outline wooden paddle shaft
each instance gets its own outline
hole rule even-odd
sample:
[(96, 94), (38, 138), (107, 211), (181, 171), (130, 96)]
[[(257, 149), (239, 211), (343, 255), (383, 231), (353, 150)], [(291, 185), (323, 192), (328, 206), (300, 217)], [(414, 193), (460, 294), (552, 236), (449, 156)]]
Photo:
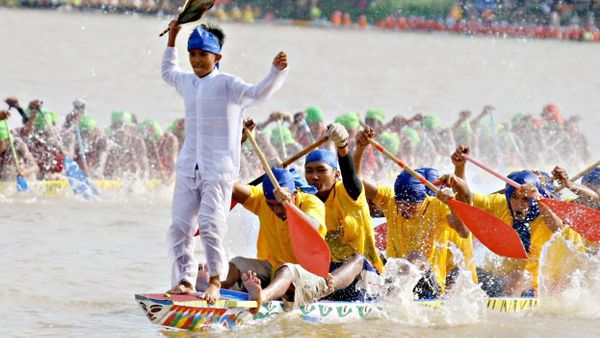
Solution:
[(262, 164), (266, 173), (271, 181), (276, 190), (281, 188), (271, 169), (263, 153), (257, 143), (252, 133), (249, 129), (245, 127), (244, 131), (254, 150)]
[(287, 167), (288, 166), (302, 157), (312, 151), (319, 147), (325, 143), (329, 140), (327, 136), (323, 137), (299, 152), (286, 160), (282, 163), (283, 167)]
[[(599, 160), (585, 169), (581, 172), (569, 179), (570, 182), (574, 182), (585, 175), (593, 170), (597, 167), (600, 166), (600, 160)], [(554, 190), (557, 192), (558, 192), (565, 188), (564, 186), (561, 186)]]
[(11, 149), (12, 156), (15, 163), (16, 172), (20, 175), (20, 169), (19, 162), (17, 154), (9, 127), (8, 128), (8, 124), (5, 119), (4, 122), (3, 120), (4, 128), (5, 128), (8, 135), (9, 144)]
[(369, 141), (377, 150), (381, 152), (390, 159), (396, 163), (410, 174), (416, 178), (422, 183), (432, 190), (437, 194), (440, 189), (421, 175), (408, 166), (380, 144), (373, 139), (369, 139)]
[(159, 37), (161, 37), (167, 33), (168, 31), (169, 33), (170, 27), (169, 27), (167, 28), (162, 32), (159, 34)]
[[(325, 136), (318, 140), (306, 148), (289, 158), (285, 160), (282, 164), (284, 168), (288, 166), (299, 159), (328, 141), (329, 140), (327, 136)], [(251, 185), (257, 185), (261, 183), (264, 176), (265, 175), (261, 175), (249, 183)]]
[(516, 189), (520, 189), (521, 185), (513, 180), (506, 177), (501, 174), (493, 169), (486, 166), (469, 155), (467, 154), (463, 154), (463, 157), (472, 163), (496, 177), (500, 179), (510, 185)]

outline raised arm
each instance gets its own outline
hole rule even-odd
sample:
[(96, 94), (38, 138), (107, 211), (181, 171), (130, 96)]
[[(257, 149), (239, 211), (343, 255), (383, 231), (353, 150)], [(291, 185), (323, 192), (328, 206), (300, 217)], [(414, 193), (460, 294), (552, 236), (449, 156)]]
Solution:
[(334, 143), (337, 148), (338, 160), (342, 177), (342, 180), (344, 187), (349, 195), (353, 200), (357, 200), (362, 191), (362, 183), (355, 171), (354, 164), (348, 148), (348, 141), (349, 135), (345, 127), (338, 123), (335, 123), (328, 126), (326, 133), (330, 140)]
[(243, 109), (254, 104), (257, 104), (271, 96), (282, 87), (287, 77), (288, 71), (287, 55), (283, 52), (279, 52), (274, 59), (272, 68), (268, 75), (260, 83), (253, 85), (246, 83), (238, 78), (232, 83), (232, 93), (234, 100), (238, 102)]
[(570, 181), (568, 174), (565, 169), (564, 169), (556, 165), (552, 172), (554, 179), (558, 180), (562, 186), (570, 190), (578, 196), (578, 202), (583, 202), (582, 204), (590, 206), (592, 203), (589, 202), (596, 202), (600, 200), (599, 196), (596, 192), (589, 188), (583, 185), (575, 183)]
[(176, 47), (175, 49), (176, 38), (181, 28), (181, 26), (177, 24), (177, 20), (172, 20), (169, 24), (169, 36), (166, 49), (164, 52), (162, 61), (161, 65), (161, 69), (162, 79), (170, 85), (176, 87), (178, 82), (179, 78), (183, 73), (178, 63), (178, 57)]

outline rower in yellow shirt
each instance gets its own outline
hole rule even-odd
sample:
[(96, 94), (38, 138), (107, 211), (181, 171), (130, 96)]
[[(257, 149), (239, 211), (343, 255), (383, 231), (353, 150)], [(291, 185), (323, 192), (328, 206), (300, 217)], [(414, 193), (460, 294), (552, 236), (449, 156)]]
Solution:
[[(513, 227), (519, 236), (528, 254), (529, 259), (521, 259), (499, 258), (499, 263), (488, 265), (479, 270), (482, 286), (489, 296), (532, 296), (537, 294), (539, 273), (539, 260), (542, 248), (555, 232), (562, 230), (564, 238), (581, 243), (581, 237), (570, 228), (563, 229), (563, 222), (547, 207), (543, 203), (538, 203), (532, 198), (538, 195), (547, 196), (538, 177), (534, 173), (527, 171), (512, 172), (508, 177), (523, 186), (518, 191), (508, 184), (504, 194), (494, 194), (488, 195), (472, 194), (466, 184), (457, 187), (457, 193), (471, 196), (474, 206), (499, 218)], [(455, 173), (459, 176), (464, 177), (465, 169), (465, 160), (462, 154), (469, 152), (468, 148), (460, 146), (451, 157), (455, 167)], [(550, 263), (557, 266), (561, 265), (561, 261), (554, 261)]]
[[(452, 197), (451, 193), (440, 194), (439, 198), (428, 196), (426, 186), (404, 170), (397, 178), (393, 187), (384, 185), (377, 185), (367, 181), (363, 181), (367, 198), (383, 211), (387, 221), (387, 258), (404, 258), (420, 267), (425, 274), (413, 291), (419, 299), (430, 299), (439, 297), (444, 291), (446, 276), (446, 267), (449, 220), (451, 212), (445, 201)], [(355, 163), (359, 163), (370, 138), (375, 137), (372, 129), (368, 128), (357, 135), (357, 148), (355, 154)], [(424, 176), (432, 176), (432, 167), (415, 170)], [(460, 229), (461, 234), (467, 237), (468, 233), (462, 224), (454, 225), (457, 220), (453, 220), (453, 225)]]
[[(235, 182), (232, 196), (234, 200), (241, 204), (249, 211), (258, 216), (259, 220), (259, 228), (256, 246), (257, 250), (257, 258), (234, 257), (229, 263), (229, 270), (226, 280), (222, 282), (222, 288), (242, 288), (241, 273), (248, 271), (254, 271), (261, 281), (262, 286), (266, 287), (270, 282), (275, 272), (285, 263), (298, 263), (293, 250), (286, 220), (285, 208), (275, 198), (274, 187), (266, 174), (263, 180), (263, 188)], [(319, 226), (318, 231), (324, 237), (326, 232), (325, 221), (325, 209), (323, 203), (314, 195), (316, 189), (308, 185), (295, 171), (278, 168), (273, 168), (273, 172), (280, 182), (281, 186), (287, 188), (292, 194), (292, 200), (295, 205), (315, 221)]]
[(287, 213), (283, 202), (293, 203), (311, 219), (313, 226), (322, 237), (326, 234), (325, 219), (325, 208), (323, 203), (313, 195), (301, 191), (311, 188), (294, 172), (286, 169), (272, 168), (273, 173), (281, 188), (275, 189), (269, 178), (265, 175), (262, 189), (236, 183), (233, 190), (233, 198), (259, 217), (260, 226), (257, 243), (257, 259), (236, 257), (229, 263), (229, 272), (226, 280), (222, 282), (222, 287), (230, 287), (240, 283), (248, 293), (251, 300), (256, 300), (259, 308), (251, 309), (253, 313), (258, 312), (263, 302), (284, 297), (288, 300), (293, 302), (297, 307), (309, 304), (325, 295), (330, 294), (333, 290), (331, 279), (338, 277), (334, 272), (327, 280), (308, 271), (298, 264), (291, 242), (287, 220)]
[(353, 161), (348, 149), (348, 131), (337, 122), (327, 127), (327, 135), (337, 148), (337, 154), (327, 150), (315, 150), (308, 155), (305, 162), (305, 177), (309, 184), (319, 189), (316, 195), (325, 204), (327, 233), (325, 238), (330, 249), (331, 255), (330, 272), (334, 275), (333, 284), (336, 292), (325, 298), (329, 300), (351, 301), (364, 299), (365, 295), (364, 291), (355, 289), (356, 284), (363, 271), (369, 271), (382, 273), (384, 268), (380, 254), (375, 245), (374, 234), (371, 224), (371, 219), (363, 185), (355, 172)]

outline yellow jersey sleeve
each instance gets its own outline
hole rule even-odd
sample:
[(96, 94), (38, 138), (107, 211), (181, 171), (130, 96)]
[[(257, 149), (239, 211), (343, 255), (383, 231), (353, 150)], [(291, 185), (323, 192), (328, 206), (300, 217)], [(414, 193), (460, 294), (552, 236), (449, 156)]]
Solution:
[(266, 199), (264, 196), (263, 189), (259, 187), (249, 186), (250, 191), (250, 195), (243, 204), (244, 207), (251, 212), (257, 215), (259, 215), (263, 206), (266, 205)]
[(389, 186), (382, 185), (378, 185), (377, 188), (376, 195), (372, 202), (379, 208), (385, 212), (390, 202), (395, 202), (395, 194), (393, 188)]

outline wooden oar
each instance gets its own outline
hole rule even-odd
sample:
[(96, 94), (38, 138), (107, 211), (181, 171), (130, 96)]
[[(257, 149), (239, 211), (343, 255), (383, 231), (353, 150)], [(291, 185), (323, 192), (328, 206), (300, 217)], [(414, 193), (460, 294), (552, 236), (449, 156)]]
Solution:
[(29, 188), (28, 184), (24, 177), (21, 175), (19, 161), (17, 154), (8, 124), (5, 119), (3, 123), (7, 133), (10, 147), (14, 162), (15, 162), (15, 166), (17, 174), (16, 183), (16, 187), (18, 192), (26, 192)]
[[(214, 6), (215, 0), (187, 0), (183, 6), (178, 14), (177, 19), (178, 24), (183, 24), (191, 22), (200, 20), (203, 14)], [(170, 30), (169, 27), (159, 34), (160, 38)]]
[[(517, 233), (512, 227), (496, 217), (488, 213), (478, 209), (470, 205), (455, 199), (449, 199), (448, 204), (453, 212), (469, 229), (480, 242), (497, 255), (514, 258), (527, 258), (527, 254), (523, 245)], [(370, 143), (378, 150), (436, 193), (438, 193), (440, 189), (411, 168), (374, 140), (370, 139)]]
[[(600, 211), (582, 205), (554, 199), (544, 198), (538, 195), (536, 199), (548, 207), (565, 223), (590, 241), (595, 242), (600, 241)], [(463, 157), (472, 163), (491, 174), (502, 180), (516, 189), (520, 188), (522, 185), (514, 181), (492, 169), (486, 166), (469, 155), (463, 153)]]
[[(316, 149), (325, 143), (329, 140), (327, 136), (325, 136), (310, 145), (289, 158), (285, 160), (281, 165), (285, 168), (296, 161), (310, 152)], [(259, 184), (263, 181), (264, 174), (251, 181), (249, 184), (255, 186)]]
[[(327, 244), (314, 227), (308, 216), (292, 203), (284, 202), (283, 205), (286, 210), (287, 217), (286, 221), (289, 228), (289, 235), (295, 255), (300, 265), (308, 271), (325, 278), (328, 277), (330, 261), (330, 252)], [(275, 189), (279, 189), (280, 187), (264, 155), (260, 149), (250, 130), (246, 128), (244, 130), (251, 144), (254, 149)]]
[[(584, 176), (599, 166), (600, 166), (600, 160), (598, 161), (586, 168), (581, 172), (569, 179), (570, 182), (574, 182), (578, 180), (580, 178)], [(559, 192), (566, 187), (562, 186), (560, 186), (555, 189), (555, 192)]]

